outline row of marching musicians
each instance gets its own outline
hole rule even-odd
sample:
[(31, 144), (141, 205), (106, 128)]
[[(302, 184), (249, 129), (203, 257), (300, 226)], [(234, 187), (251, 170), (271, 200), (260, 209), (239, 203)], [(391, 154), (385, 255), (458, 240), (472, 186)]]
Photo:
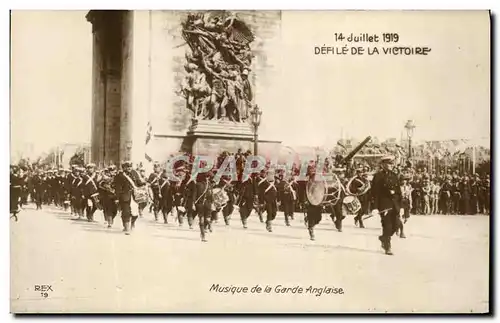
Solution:
[[(112, 227), (116, 216), (120, 211), (125, 234), (129, 234), (134, 230), (136, 222), (150, 202), (156, 221), (161, 215), (166, 224), (170, 214), (175, 215), (181, 226), (186, 218), (191, 229), (197, 215), (201, 240), (206, 241), (207, 233), (213, 231), (212, 224), (221, 212), (227, 225), (234, 210), (238, 209), (243, 227), (247, 228), (248, 219), (254, 210), (265, 224), (267, 231), (272, 232), (272, 225), (277, 213), (279, 203), (284, 212), (286, 226), (294, 217), (296, 200), (304, 206), (305, 221), (311, 240), (314, 240), (314, 228), (321, 220), (324, 211), (329, 213), (338, 231), (342, 231), (342, 221), (348, 213), (356, 215), (356, 219), (363, 228), (362, 216), (367, 214), (367, 199), (371, 197), (372, 207), (372, 215), (380, 215), (382, 219), (383, 233), (379, 238), (386, 253), (391, 255), (390, 239), (394, 232), (403, 230), (403, 189), (399, 184), (399, 178), (391, 169), (393, 157), (382, 158), (382, 170), (375, 175), (371, 184), (365, 174), (359, 173), (356, 177), (346, 179), (344, 169), (337, 170), (333, 181), (313, 181), (314, 169), (308, 171), (308, 180), (298, 181), (296, 174), (287, 180), (280, 172), (276, 177), (265, 170), (240, 181), (232, 181), (227, 176), (218, 177), (215, 172), (200, 173), (193, 179), (188, 164), (173, 170), (174, 176), (182, 181), (172, 181), (166, 170), (155, 164), (153, 173), (147, 176), (143, 170), (134, 170), (131, 162), (124, 162), (120, 171), (111, 166), (97, 174), (94, 164), (87, 165), (86, 169), (74, 168), (70, 175), (72, 212), (82, 218), (85, 210), (88, 221), (93, 221), (94, 212), (98, 209), (102, 209), (108, 227)], [(265, 222), (262, 216), (266, 213)], [(366, 194), (369, 189), (372, 194)]]
[[(155, 162), (153, 173), (147, 177), (143, 169), (133, 169), (131, 162), (124, 162), (120, 171), (112, 165), (98, 173), (94, 164), (88, 164), (86, 168), (74, 167), (68, 177), (71, 206), (71, 212), (80, 218), (86, 217), (88, 221), (94, 221), (94, 214), (97, 209), (102, 209), (106, 223), (110, 229), (117, 214), (120, 210), (124, 233), (129, 234), (134, 229), (137, 219), (142, 216), (147, 206), (153, 214), (156, 221), (162, 220), (167, 224), (170, 215), (174, 215), (180, 226), (186, 218), (189, 226), (192, 230), (194, 220), (198, 215), (202, 242), (206, 240), (206, 233), (213, 231), (212, 222), (217, 221), (220, 213), (228, 226), (231, 216), (235, 210), (239, 211), (241, 223), (246, 229), (249, 216), (255, 211), (268, 231), (272, 233), (272, 224), (280, 207), (284, 213), (285, 223), (288, 227), (294, 218), (296, 205), (309, 205), (313, 195), (308, 192), (307, 181), (299, 181), (296, 174), (289, 179), (284, 178), (284, 173), (279, 173), (275, 176), (265, 170), (253, 175), (246, 180), (232, 181), (224, 175), (219, 180), (214, 172), (202, 173), (193, 179), (189, 165), (176, 168), (173, 175), (181, 181), (175, 181)], [(337, 200), (331, 214), (338, 230), (342, 232), (342, 221), (345, 208)], [(359, 175), (359, 181), (350, 182), (355, 184), (361, 182), (365, 184), (349, 186), (362, 189), (366, 192), (366, 177)], [(363, 227), (362, 217), (359, 217), (360, 226)], [(345, 179), (341, 170), (339, 178)], [(310, 229), (311, 239), (315, 239), (313, 233)], [(327, 212), (329, 208), (322, 206)]]

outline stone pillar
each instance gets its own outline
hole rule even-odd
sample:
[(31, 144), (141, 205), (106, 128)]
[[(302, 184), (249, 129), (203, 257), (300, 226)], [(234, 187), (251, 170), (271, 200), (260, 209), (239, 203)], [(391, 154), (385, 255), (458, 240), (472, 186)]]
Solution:
[(123, 54), (123, 64), (121, 89), (122, 93), (121, 136), (120, 147), (122, 159), (129, 159), (136, 163), (145, 162), (145, 149), (146, 129), (150, 106), (150, 58), (150, 11), (144, 11), (127, 11), (124, 16), (123, 29), (124, 38), (122, 56)]
[(105, 65), (103, 71), (103, 77), (105, 81), (105, 115), (104, 144), (105, 148), (104, 155), (104, 162), (108, 165), (111, 163), (118, 164), (120, 160), (119, 151), (120, 140), (121, 102), (121, 85), (122, 63), (122, 30), (124, 11), (108, 11), (106, 22), (107, 26), (106, 30), (105, 49)]
[(103, 61), (101, 43), (103, 25), (99, 15), (96, 11), (89, 11), (86, 17), (89, 22), (92, 23), (93, 43), (92, 42), (93, 50), (92, 93), (91, 142), (91, 161), (97, 164), (103, 159), (103, 153), (104, 149), (103, 140), (104, 119), (103, 117), (105, 108), (104, 103), (103, 90), (102, 69)]
[(93, 86), (92, 133), (91, 149), (92, 153), (92, 161), (99, 165), (117, 164), (120, 160), (119, 151), (120, 140), (121, 96), (122, 49), (122, 21), (123, 11), (109, 11), (91, 10), (87, 16), (87, 20), (91, 22), (93, 27)]

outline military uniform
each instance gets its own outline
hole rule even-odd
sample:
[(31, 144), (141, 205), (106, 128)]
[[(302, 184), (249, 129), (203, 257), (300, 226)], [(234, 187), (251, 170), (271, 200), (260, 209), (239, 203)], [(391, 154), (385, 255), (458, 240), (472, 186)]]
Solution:
[(44, 188), (44, 179), (42, 173), (38, 173), (33, 176), (32, 180), (33, 190), (33, 194), (32, 198), (35, 202), (37, 211), (42, 209), (43, 200)]
[(23, 182), (23, 178), (19, 176), (18, 169), (17, 167), (11, 167), (10, 180), (10, 213), (15, 216), (21, 210), (20, 205), (21, 194)]
[[(330, 216), (338, 232), (342, 232), (342, 222), (346, 217), (347, 211), (343, 201), (346, 196), (345, 190), (340, 189), (339, 199), (336, 203), (330, 206)], [(345, 177), (345, 173), (343, 169), (339, 173), (339, 180), (341, 185), (345, 187), (347, 183), (347, 179)], [(359, 222), (361, 228), (364, 228), (362, 217), (362, 215), (356, 218)], [(361, 208), (358, 214), (362, 212)]]
[[(359, 228), (364, 228), (363, 216), (367, 215), (369, 211), (368, 211), (370, 195), (368, 191), (361, 195), (357, 195), (363, 192), (361, 190), (365, 190), (368, 185), (370, 185), (367, 179), (363, 175), (361, 171), (358, 171), (356, 176), (351, 182), (352, 187), (349, 187), (350, 192), (356, 195), (361, 205), (361, 207), (357, 213), (354, 219), (356, 226), (359, 222)], [(343, 199), (343, 197), (340, 198)]]
[(226, 225), (229, 225), (230, 218), (234, 210), (235, 198), (235, 188), (234, 183), (232, 183), (230, 178), (222, 176), (221, 181), (221, 188), (224, 189), (228, 197), (228, 201), (227, 201), (226, 205), (223, 206), (222, 211), (223, 217)]
[(190, 177), (192, 176), (186, 176), (186, 177), (183, 182), (184, 191), (183, 192), (183, 199), (184, 203), (183, 203), (186, 210), (186, 212), (188, 223), (190, 229), (193, 229), (193, 222), (194, 218), (196, 215), (196, 211), (194, 208), (194, 199), (195, 181)]
[(159, 164), (155, 164), (154, 167), (154, 172), (150, 174), (150, 175), (147, 182), (149, 183), (153, 196), (153, 202), (151, 206), (155, 217), (156, 219), (160, 210), (159, 206), (160, 204), (160, 198), (159, 191), (161, 176), (161, 170), (159, 166)]
[(77, 215), (81, 220), (83, 217), (84, 210), (86, 205), (83, 193), (84, 184), (82, 176), (83, 168), (78, 167), (71, 185), (71, 189), (72, 203), (75, 211), (75, 215)]
[(284, 212), (286, 226), (290, 226), (290, 220), (294, 218), (295, 205), (297, 198), (297, 187), (298, 185), (295, 179), (286, 180), (282, 176), (277, 186), (279, 194), (279, 198), (283, 212)]
[[(401, 200), (401, 188), (399, 184), (398, 176), (391, 170), (388, 167), (378, 172), (374, 176), (372, 184), (372, 193), (374, 197), (373, 212), (381, 214), (382, 234), (379, 238), (386, 253), (387, 254), (392, 255), (391, 244), (391, 238), (400, 226)], [(391, 156), (387, 156), (382, 158), (382, 163), (385, 165), (391, 165), (395, 157)]]
[(94, 213), (98, 208), (99, 198), (99, 193), (97, 184), (98, 180), (97, 175), (95, 172), (95, 164), (88, 164), (86, 168), (88, 173), (83, 176), (83, 194), (86, 205), (85, 208), (87, 220), (90, 222), (94, 222)]
[[(304, 221), (307, 227), (310, 236), (310, 240), (315, 241), (314, 227), (321, 222), (322, 218), (323, 209), (323, 205), (313, 205), (308, 201), (304, 204), (305, 210), (306, 215)], [(309, 169), (307, 173), (309, 180), (314, 180), (315, 173), (313, 169)], [(307, 188), (307, 181), (305, 184), (305, 188)], [(307, 200), (307, 194), (305, 199)]]
[(265, 206), (266, 214), (267, 218), (266, 219), (266, 227), (267, 231), (272, 232), (272, 222), (276, 218), (277, 212), (277, 198), (278, 192), (275, 183), (273, 174), (269, 174), (266, 179), (259, 187), (259, 200), (264, 202)]
[(131, 231), (135, 228), (135, 224), (139, 214), (134, 214), (130, 204), (133, 202), (133, 194), (134, 188), (145, 185), (146, 183), (142, 181), (137, 173), (132, 168), (132, 162), (124, 162), (122, 165), (122, 171), (115, 176), (114, 183), (115, 191), (121, 213), (122, 221), (125, 234), (129, 235)]
[(257, 183), (255, 183), (256, 179), (255, 177), (248, 177), (245, 181), (241, 183), (241, 186), (238, 198), (238, 203), (240, 216), (243, 228), (247, 229), (247, 220), (251, 213), (254, 207), (254, 202), (255, 196), (257, 196), (255, 188)]
[(99, 194), (102, 205), (103, 210), (104, 218), (108, 225), (108, 228), (111, 228), (114, 222), (114, 218), (116, 217), (117, 213), (117, 207), (115, 190), (114, 185), (114, 176), (113, 172), (115, 171), (114, 167), (109, 167), (98, 183)]
[(207, 230), (211, 230), (211, 216), (213, 199), (212, 194), (212, 184), (206, 174), (199, 174), (195, 187), (193, 198), (194, 198), (194, 203), (199, 220), (200, 236), (202, 241), (206, 243), (206, 234)]
[[(173, 208), (173, 191), (172, 184), (167, 176), (166, 172), (164, 172), (159, 182), (159, 208), (163, 216), (164, 223), (168, 225), (168, 216), (171, 212)], [(155, 221), (158, 221), (158, 216), (156, 213), (155, 217)]]

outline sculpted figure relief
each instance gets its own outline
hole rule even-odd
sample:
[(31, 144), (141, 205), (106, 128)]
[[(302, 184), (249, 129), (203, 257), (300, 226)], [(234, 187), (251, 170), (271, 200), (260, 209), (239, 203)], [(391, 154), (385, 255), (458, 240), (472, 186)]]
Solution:
[(193, 112), (195, 118), (210, 120), (227, 120), (239, 122), (245, 122), (249, 116), (249, 110), (253, 105), (253, 98), (251, 85), (248, 77), (253, 56), (249, 45), (254, 39), (252, 32), (245, 23), (227, 12), (208, 12), (199, 14), (189, 14), (182, 24), (182, 35), (189, 47), (186, 57), (185, 68), (187, 75), (181, 86), (180, 92), (186, 99), (186, 107)]

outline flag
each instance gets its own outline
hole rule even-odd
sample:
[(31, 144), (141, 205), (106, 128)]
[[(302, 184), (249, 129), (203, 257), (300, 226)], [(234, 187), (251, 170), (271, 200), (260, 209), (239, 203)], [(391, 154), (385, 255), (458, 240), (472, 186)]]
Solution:
[(145, 158), (148, 162), (152, 162), (153, 160), (148, 153), (148, 147), (151, 141), (152, 137), (152, 132), (153, 130), (151, 122), (148, 122), (147, 127), (146, 125), (146, 130), (145, 147), (146, 147)]

